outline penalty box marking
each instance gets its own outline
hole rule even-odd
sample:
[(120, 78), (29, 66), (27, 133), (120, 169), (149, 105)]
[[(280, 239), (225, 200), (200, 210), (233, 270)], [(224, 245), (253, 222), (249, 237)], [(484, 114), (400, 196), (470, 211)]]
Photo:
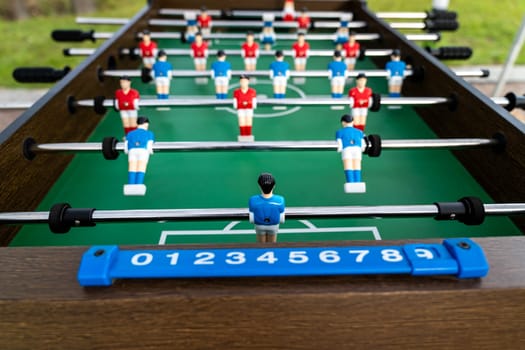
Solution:
[[(306, 228), (290, 229), (280, 229), (278, 233), (281, 234), (296, 234), (300, 233), (304, 234), (321, 233), (361, 232), (371, 232), (373, 235), (375, 240), (382, 240), (381, 236), (377, 227), (372, 226), (356, 227), (335, 227), (321, 228), (317, 227), (307, 220), (298, 220), (306, 226)], [(255, 229), (239, 230), (232, 229), (241, 221), (232, 221), (221, 230), (167, 230), (161, 231), (161, 234), (158, 245), (165, 245), (169, 236), (182, 236), (215, 235), (242, 235), (255, 234)]]

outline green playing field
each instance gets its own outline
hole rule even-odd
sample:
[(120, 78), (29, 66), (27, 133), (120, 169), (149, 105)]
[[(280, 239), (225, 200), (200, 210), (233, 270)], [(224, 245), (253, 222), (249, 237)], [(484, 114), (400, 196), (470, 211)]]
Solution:
[[(473, 195), (491, 203), (490, 198), (449, 151), (387, 150), (378, 158), (363, 157), (363, 178), (368, 188), (365, 194), (345, 194), (343, 190), (344, 178), (340, 155), (334, 151), (268, 151), (155, 153), (150, 159), (146, 176), (147, 194), (142, 197), (123, 196), (123, 186), (127, 180), (127, 160), (124, 154), (115, 161), (104, 160), (101, 154), (77, 154), (40, 205), (39, 210), (48, 210), (56, 202), (68, 202), (74, 207), (93, 207), (99, 209), (246, 208), (249, 196), (258, 192), (256, 181), (259, 172), (271, 171), (277, 179), (276, 193), (284, 196), (288, 206), (374, 205), (430, 204), (437, 201), (453, 201), (467, 195)], [(90, 228), (76, 228), (63, 235), (53, 235), (45, 225), (25, 225), (12, 242), (13, 246), (117, 244), (157, 244), (255, 242), (253, 227), (247, 222), (152, 222), (139, 223), (100, 224)], [(471, 237), (521, 234), (508, 218), (490, 218), (479, 226), (467, 226), (454, 222), (441, 222), (426, 218), (385, 219), (289, 220), (281, 226), (278, 241), (310, 241), (356, 239), (399, 239), (467, 236)], [(150, 118), (150, 128), (155, 134), (157, 141), (235, 141), (238, 134), (237, 119), (232, 109), (196, 107), (188, 108), (172, 107), (169, 111), (143, 107), (139, 113)], [(258, 107), (253, 130), (256, 140), (333, 140), (341, 115), (349, 110), (335, 110), (328, 107), (299, 107), (276, 110), (270, 107)], [(383, 107), (378, 113), (370, 112), (366, 132), (380, 135), (384, 139), (437, 138), (412, 108), (390, 109)], [(205, 85), (198, 85), (191, 78), (175, 78), (171, 85), (171, 96), (214, 97), (214, 88), (211, 80)], [(306, 85), (297, 85), (290, 79), (287, 97), (330, 95), (329, 81), (324, 78), (308, 78)], [(110, 110), (102, 119), (88, 141), (97, 142), (108, 136), (123, 137), (119, 113)], [(259, 78), (254, 85), (259, 96), (272, 96), (272, 87), (269, 78)], [(135, 80), (132, 85), (139, 90), (143, 99), (155, 98), (155, 86)], [(194, 69), (191, 57), (169, 57), (175, 69)], [(330, 57), (313, 57), (308, 60), (308, 69), (326, 69)], [(385, 78), (369, 78), (369, 84), (375, 92), (386, 93)], [(212, 48), (239, 48), (241, 41), (223, 41), (212, 42)], [(272, 57), (260, 57), (257, 68), (267, 70)], [(357, 69), (375, 69), (370, 60), (358, 61)], [(235, 70), (244, 68), (239, 57), (228, 57)], [(161, 41), (160, 47), (184, 47), (175, 41)], [(330, 49), (332, 44), (316, 42), (311, 45), (316, 49)], [(280, 48), (290, 48), (291, 42), (282, 42)], [(233, 78), (230, 92), (238, 81)], [(208, 67), (215, 58), (208, 59)]]

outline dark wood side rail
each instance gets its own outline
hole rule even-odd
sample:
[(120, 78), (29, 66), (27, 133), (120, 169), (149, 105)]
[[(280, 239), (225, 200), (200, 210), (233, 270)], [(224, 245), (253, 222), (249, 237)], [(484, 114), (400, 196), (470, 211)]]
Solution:
[[(525, 198), (525, 183), (522, 178), (525, 173), (525, 125), (516, 119), (503, 108), (495, 104), (487, 97), (455, 74), (446, 66), (421, 48), (390, 29), (386, 23), (379, 19), (365, 7), (356, 7), (354, 11), (356, 17), (368, 23), (367, 31), (380, 33), (383, 39), (379, 42), (371, 42), (371, 47), (390, 47), (402, 49), (403, 57), (408, 56), (415, 67), (424, 67), (424, 80), (416, 82), (408, 78), (403, 86), (403, 93), (408, 96), (441, 97), (455, 96), (458, 102), (456, 110), (450, 111), (448, 106), (440, 105), (429, 107), (416, 108), (418, 113), (440, 138), (455, 137), (491, 137), (496, 133), (503, 133), (507, 142), (506, 150), (501, 153), (484, 150), (467, 150), (455, 151), (455, 155), (496, 202), (518, 202)], [(514, 221), (523, 232), (525, 229), (525, 217), (515, 217)], [(384, 66), (387, 58), (376, 59), (379, 66)]]
[[(459, 280), (451, 277), (427, 278), (392, 276), (346, 277), (142, 280), (116, 281), (112, 287), (82, 288), (75, 279), (81, 256), (86, 248), (0, 248), (0, 311), (1, 347), (7, 349), (42, 349), (46, 348), (83, 349), (105, 348), (118, 349), (144, 348), (175, 349), (209, 348), (314, 349), (343, 348), (456, 348), (511, 349), (525, 341), (523, 326), (525, 311), (525, 246), (521, 237), (475, 239), (485, 251), (491, 267), (489, 275), (483, 279)], [(354, 245), (397, 244), (401, 242), (372, 242), (339, 242)]]
[[(34, 210), (72, 158), (71, 156), (42, 155), (29, 162), (22, 156), (22, 144), (25, 138), (32, 137), (41, 142), (73, 141), (78, 142), (85, 141), (101, 119), (92, 109), (79, 109), (72, 115), (68, 112), (66, 100), (71, 95), (77, 98), (91, 98), (98, 95), (112, 96), (119, 82), (108, 78), (101, 84), (97, 78), (97, 67), (106, 68), (110, 55), (118, 59), (118, 48), (137, 45), (134, 36), (136, 31), (144, 28), (149, 9), (145, 7), (141, 12), (137, 14), (132, 22), (121, 29), (112, 39), (102, 43), (97, 53), (89, 57), (59, 82), (54, 85), (51, 90), (0, 134), (0, 151), (2, 155), (0, 159), (0, 188), (0, 211)], [(0, 225), (0, 245), (6, 245), (17, 231), (17, 227)], [(139, 62), (117, 62), (123, 68), (132, 65), (137, 66)], [(49, 47), (53, 51), (53, 42), (49, 38)]]

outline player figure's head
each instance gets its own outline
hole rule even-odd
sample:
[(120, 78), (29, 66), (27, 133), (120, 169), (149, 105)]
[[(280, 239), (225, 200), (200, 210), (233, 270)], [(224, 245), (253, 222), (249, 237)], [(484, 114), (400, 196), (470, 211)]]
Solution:
[(353, 116), (349, 114), (346, 114), (342, 116), (340, 120), (343, 127), (353, 126)]
[(251, 45), (254, 41), (254, 33), (252, 31), (248, 31), (246, 35), (246, 42)]
[(281, 61), (285, 60), (284, 59), (284, 55), (282, 50), (278, 50), (275, 52), (275, 56), (276, 60)]
[(201, 6), (200, 10), (200, 14), (201, 16), (206, 18), (208, 15), (207, 11), (207, 7), (205, 6)]
[(391, 54), (391, 59), (394, 61), (400, 61), (401, 57), (401, 53), (399, 49), (394, 49)]
[(126, 90), (130, 89), (131, 85), (131, 81), (129, 77), (130, 76), (124, 75), (120, 77), (120, 85), (121, 89)]
[(271, 173), (262, 173), (258, 178), (258, 183), (260, 187), (262, 192), (267, 195), (272, 193), (275, 186), (275, 180)]
[(151, 32), (148, 30), (146, 29), (142, 31), (142, 39), (144, 43), (148, 44), (151, 40)]
[(195, 43), (199, 45), (201, 44), (203, 40), (202, 35), (202, 33), (201, 32), (197, 32), (196, 34), (195, 32)]
[(354, 31), (350, 31), (349, 34), (349, 41), (350, 43), (354, 43), (356, 40), (356, 32)]
[(225, 51), (221, 49), (217, 51), (217, 57), (219, 61), (225, 61), (226, 57)]
[(147, 117), (141, 116), (137, 118), (137, 124), (138, 128), (144, 129), (147, 130), (149, 126), (149, 120)]
[(295, 8), (294, 1), (292, 0), (285, 0), (284, 7), (285, 11), (286, 9), (290, 10), (294, 10)]
[(166, 51), (162, 50), (159, 50), (158, 54), (157, 55), (159, 61), (165, 61), (167, 60), (167, 56)]
[(308, 11), (307, 7), (302, 7), (302, 8), (300, 12), (300, 16), (304, 18), (307, 17), (307, 11)]
[(302, 33), (298, 33), (297, 39), (299, 44), (302, 45), (305, 43), (305, 34), (301, 32)]
[(341, 61), (342, 59), (341, 51), (337, 50), (335, 50), (333, 56), (335, 61)]
[(240, 77), (239, 84), (240, 82), (240, 87), (243, 91), (244, 90), (248, 89), (249, 85), (249, 81), (250, 79), (248, 75), (246, 74), (241, 74)]
[(358, 74), (356, 77), (356, 86), (361, 89), (365, 87), (366, 87), (367, 79), (367, 78), (366, 74), (362, 73), (358, 73)]

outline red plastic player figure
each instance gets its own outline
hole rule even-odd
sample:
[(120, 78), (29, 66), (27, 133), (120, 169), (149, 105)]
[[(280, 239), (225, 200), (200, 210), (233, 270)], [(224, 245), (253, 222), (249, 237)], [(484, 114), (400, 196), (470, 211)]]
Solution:
[(345, 55), (345, 62), (347, 66), (348, 71), (353, 71), (355, 66), (356, 60), (360, 54), (360, 44), (356, 40), (356, 32), (349, 32), (348, 42), (343, 44), (343, 51)]
[(360, 130), (364, 131), (368, 112), (368, 108), (372, 106), (373, 100), (373, 94), (372, 89), (366, 86), (367, 80), (367, 76), (363, 73), (359, 73), (356, 78), (356, 87), (351, 88), (348, 95), (350, 99), (350, 106), (352, 109), (352, 115), (354, 119), (354, 127)]
[(151, 69), (155, 61), (156, 57), (158, 53), (158, 48), (156, 42), (152, 41), (149, 30), (144, 30), (142, 34), (142, 40), (139, 45), (140, 56), (141, 56), (143, 60), (143, 64), (145, 68)]
[(254, 137), (252, 134), (252, 129), (253, 111), (256, 107), (256, 90), (249, 87), (250, 77), (244, 74), (240, 76), (240, 87), (233, 92), (233, 99), (234, 107), (237, 111), (240, 134), (238, 137), (238, 141), (254, 141)]
[(259, 55), (259, 45), (255, 42), (254, 37), (254, 32), (248, 32), (246, 36), (246, 42), (242, 44), (242, 55), (244, 59), (245, 67), (245, 71), (254, 71), (256, 68), (257, 59)]
[(207, 9), (204, 5), (203, 7), (202, 5), (200, 13), (197, 19), (198, 25), (202, 34), (203, 33), (204, 36), (209, 36), (209, 35), (211, 31), (212, 24), (212, 20), (211, 16), (207, 13)]
[(295, 5), (293, 0), (285, 0), (284, 4), (282, 17), (283, 21), (294, 21), (295, 19)]
[(129, 132), (137, 128), (137, 114), (140, 95), (138, 91), (131, 88), (131, 82), (129, 76), (122, 76), (120, 79), (120, 84), (121, 88), (115, 91), (115, 107), (120, 113), (121, 118), (125, 134), (127, 135)]

